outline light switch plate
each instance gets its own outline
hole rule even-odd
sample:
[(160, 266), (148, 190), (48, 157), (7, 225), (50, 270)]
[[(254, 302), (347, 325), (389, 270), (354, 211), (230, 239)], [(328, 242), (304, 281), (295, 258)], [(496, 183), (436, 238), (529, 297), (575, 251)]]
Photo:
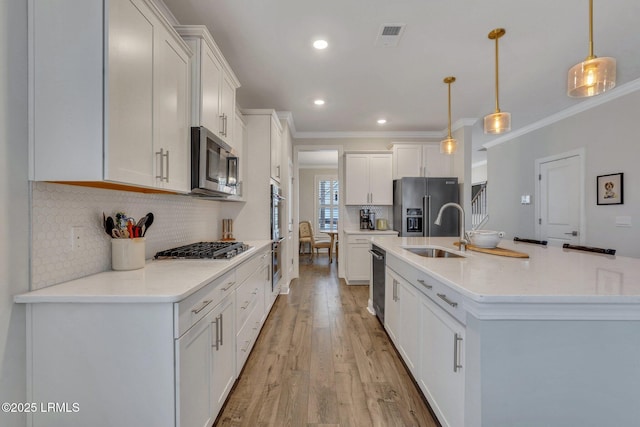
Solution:
[(522, 205), (526, 205), (530, 204), (530, 195), (522, 195), (521, 198), (521, 203)]

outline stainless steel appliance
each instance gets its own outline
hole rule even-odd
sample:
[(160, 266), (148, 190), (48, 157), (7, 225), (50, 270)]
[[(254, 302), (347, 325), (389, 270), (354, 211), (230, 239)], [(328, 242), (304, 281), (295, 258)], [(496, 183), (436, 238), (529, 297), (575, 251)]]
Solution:
[(282, 241), (285, 239), (282, 236), (282, 203), (285, 199), (281, 194), (281, 190), (279, 186), (275, 184), (271, 184), (271, 228), (272, 250), (272, 292), (277, 284), (281, 276), (282, 260), (281, 251)]
[(386, 252), (382, 249), (375, 245), (372, 245), (372, 249), (369, 251), (372, 256), (372, 283), (373, 305), (376, 315), (382, 324), (384, 324), (385, 294), (385, 274)]
[(166, 250), (157, 252), (153, 258), (157, 259), (229, 259), (251, 248), (242, 242), (215, 241), (213, 242), (202, 242), (194, 243)]
[(224, 197), (239, 194), (238, 170), (239, 160), (234, 154), (233, 149), (223, 141), (214, 133), (204, 127), (191, 127), (191, 183), (193, 195), (213, 197)]
[(375, 213), (370, 211), (369, 209), (360, 209), (360, 229), (368, 229), (372, 230), (375, 229)]
[(393, 181), (393, 227), (401, 237), (459, 236), (459, 215), (457, 210), (453, 209), (445, 210), (441, 226), (433, 225), (439, 210), (445, 203), (452, 202), (459, 203), (458, 181), (456, 177), (431, 178), (411, 177), (401, 178)]

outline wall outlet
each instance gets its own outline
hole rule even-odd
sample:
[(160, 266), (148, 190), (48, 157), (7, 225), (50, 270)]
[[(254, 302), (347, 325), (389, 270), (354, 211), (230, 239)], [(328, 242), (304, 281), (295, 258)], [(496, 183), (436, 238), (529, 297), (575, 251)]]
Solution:
[(72, 251), (81, 250), (85, 244), (85, 240), (84, 227), (80, 226), (73, 226), (71, 230), (71, 240)]

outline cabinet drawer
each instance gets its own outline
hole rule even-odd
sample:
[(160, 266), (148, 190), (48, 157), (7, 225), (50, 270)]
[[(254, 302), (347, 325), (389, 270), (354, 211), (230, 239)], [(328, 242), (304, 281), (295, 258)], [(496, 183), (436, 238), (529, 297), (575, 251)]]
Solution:
[(367, 234), (363, 233), (362, 235), (356, 234), (348, 234), (347, 237), (347, 244), (357, 244), (370, 243), (370, 241), (373, 236), (372, 234)]
[(252, 348), (260, 331), (261, 325), (261, 314), (258, 306), (254, 308), (249, 315), (246, 322), (237, 334), (236, 341), (236, 366), (237, 370), (236, 375), (238, 376)]
[(269, 261), (268, 256), (270, 252), (265, 250), (265, 251), (256, 254), (250, 259), (246, 261), (236, 268), (236, 279), (237, 283), (241, 284), (255, 272), (255, 271), (260, 270), (263, 265), (268, 265)]
[(178, 338), (219, 303), (223, 298), (231, 293), (235, 286), (235, 270), (227, 273), (215, 279), (185, 299), (174, 304), (174, 337)]
[[(258, 301), (264, 301), (264, 290), (259, 279), (261, 276), (257, 270), (250, 278), (237, 288), (236, 293), (236, 324), (238, 328), (242, 327), (248, 318), (253, 309), (256, 308)], [(263, 307), (264, 307), (264, 304), (259, 304)]]
[(430, 298), (440, 307), (455, 318), (461, 323), (466, 324), (466, 313), (462, 305), (463, 300), (462, 295), (427, 274), (392, 255), (387, 254), (386, 261), (386, 265), (406, 280), (423, 294)]

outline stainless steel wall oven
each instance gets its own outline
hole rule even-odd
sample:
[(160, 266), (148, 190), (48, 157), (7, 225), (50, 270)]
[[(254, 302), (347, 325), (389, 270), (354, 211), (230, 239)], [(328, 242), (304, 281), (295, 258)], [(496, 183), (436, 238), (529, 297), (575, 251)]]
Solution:
[(282, 217), (284, 201), (285, 200), (282, 196), (280, 187), (275, 184), (271, 184), (271, 228), (272, 250), (272, 290), (275, 288), (281, 276), (282, 262), (282, 255), (281, 251), (284, 238), (282, 235)]

